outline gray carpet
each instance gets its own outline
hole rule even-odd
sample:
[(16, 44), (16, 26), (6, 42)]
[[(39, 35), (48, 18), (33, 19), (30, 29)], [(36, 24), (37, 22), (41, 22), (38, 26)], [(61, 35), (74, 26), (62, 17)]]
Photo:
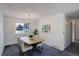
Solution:
[[(24, 53), (24, 56), (79, 56), (79, 43), (72, 43), (70, 46), (63, 51), (57, 50), (59, 49), (52, 48), (47, 45), (44, 44), (43, 46), (43, 50), (42, 50), (38, 47), (42, 52), (43, 53), (41, 53), (34, 51), (30, 50), (27, 52)], [(21, 56), (20, 51), (18, 44), (13, 44), (15, 45), (6, 46), (3, 53), (3, 56)], [(32, 53), (33, 51), (33, 55)], [(29, 52), (29, 55), (28, 53)]]

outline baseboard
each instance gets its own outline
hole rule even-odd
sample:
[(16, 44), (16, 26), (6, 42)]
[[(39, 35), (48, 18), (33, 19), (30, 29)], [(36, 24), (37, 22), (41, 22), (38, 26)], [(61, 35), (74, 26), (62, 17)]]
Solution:
[(4, 46), (1, 52), (0, 51), (0, 56), (2, 56), (4, 51)]
[(63, 48), (60, 48), (56, 46), (45, 43), (47, 45), (52, 48), (54, 48), (60, 51), (64, 51), (65, 50), (64, 46)]

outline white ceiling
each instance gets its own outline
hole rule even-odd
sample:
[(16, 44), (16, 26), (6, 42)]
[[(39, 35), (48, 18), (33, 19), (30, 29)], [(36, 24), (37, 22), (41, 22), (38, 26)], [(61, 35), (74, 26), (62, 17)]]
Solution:
[(61, 4), (63, 3), (11, 3), (7, 4), (9, 3), (3, 3), (5, 4), (0, 4), (0, 7), (2, 7), (2, 10), (5, 15), (19, 18), (25, 18), (23, 19), (27, 18), (27, 14), (31, 13), (30, 14), (32, 19), (40, 19), (50, 16), (60, 13), (66, 13), (66, 14), (70, 12), (72, 12), (79, 9), (79, 4), (75, 3), (69, 3), (71, 4), (65, 3)]
[(67, 14), (68, 18), (73, 19), (79, 19), (79, 9), (73, 12), (70, 12)]

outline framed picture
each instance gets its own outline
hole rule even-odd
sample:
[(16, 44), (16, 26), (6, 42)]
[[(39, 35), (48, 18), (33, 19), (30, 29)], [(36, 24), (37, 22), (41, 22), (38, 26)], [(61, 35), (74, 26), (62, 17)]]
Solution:
[(50, 33), (50, 25), (48, 24), (44, 25), (42, 27), (42, 32), (48, 33), (49, 31)]

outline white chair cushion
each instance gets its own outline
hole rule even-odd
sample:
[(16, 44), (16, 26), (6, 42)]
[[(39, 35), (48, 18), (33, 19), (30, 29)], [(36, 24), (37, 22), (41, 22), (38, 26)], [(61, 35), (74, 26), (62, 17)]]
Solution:
[(32, 46), (25, 46), (27, 47), (22, 46), (22, 51), (24, 52), (29, 50), (33, 48)]
[(30, 42), (30, 38), (28, 36), (26, 37), (20, 37), (20, 41), (22, 41), (28, 43)]

